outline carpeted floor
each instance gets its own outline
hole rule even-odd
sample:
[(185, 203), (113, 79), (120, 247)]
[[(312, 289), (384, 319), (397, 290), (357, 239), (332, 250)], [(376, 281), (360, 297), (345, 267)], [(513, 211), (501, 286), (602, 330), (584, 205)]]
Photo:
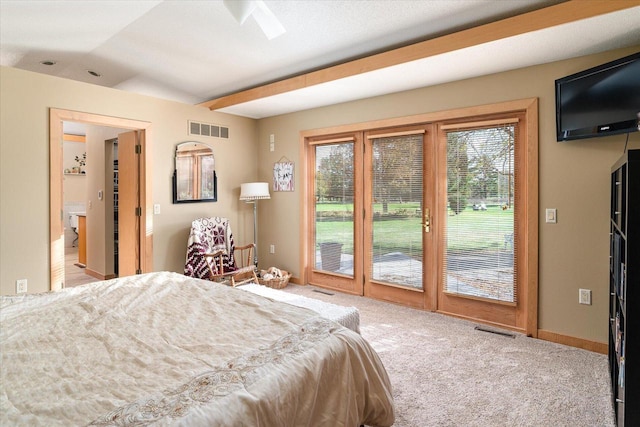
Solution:
[(396, 427), (433, 426), (492, 426), (523, 426), (608, 427), (614, 425), (606, 355), (591, 352), (531, 338), (517, 334), (515, 338), (476, 330), (477, 324), (446, 316), (336, 292), (332, 295), (314, 292), (315, 287), (290, 284), (283, 291), (289, 292), (341, 305), (357, 307), (360, 311), (361, 333), (379, 353), (391, 379), (396, 408)]

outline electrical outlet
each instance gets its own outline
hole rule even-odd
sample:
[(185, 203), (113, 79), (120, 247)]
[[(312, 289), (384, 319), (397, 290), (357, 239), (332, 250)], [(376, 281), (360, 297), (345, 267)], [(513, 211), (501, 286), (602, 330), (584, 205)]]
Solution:
[(579, 302), (580, 304), (591, 305), (591, 290), (585, 289), (579, 289)]
[(271, 244), (270, 247), (270, 251), (269, 249), (270, 254), (275, 254), (275, 245)]
[(16, 281), (16, 293), (26, 293), (27, 291), (27, 279), (20, 279)]

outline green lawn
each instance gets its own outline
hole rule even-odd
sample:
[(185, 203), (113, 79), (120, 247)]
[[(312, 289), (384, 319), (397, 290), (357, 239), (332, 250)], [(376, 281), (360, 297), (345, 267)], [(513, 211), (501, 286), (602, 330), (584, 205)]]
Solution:
[(485, 211), (474, 211), (470, 208), (466, 209), (458, 215), (449, 215), (447, 219), (448, 245), (449, 251), (470, 250), (501, 249), (505, 247), (505, 236), (509, 235), (513, 236), (513, 209), (503, 210), (497, 206), (495, 207), (490, 207)]
[[(486, 211), (474, 211), (469, 207), (456, 216), (451, 214), (447, 217), (448, 241), (448, 251), (472, 251), (501, 249), (505, 247), (505, 236), (513, 234), (513, 209), (503, 210), (499, 207), (490, 206)], [(375, 253), (401, 252), (419, 254), (421, 250), (421, 220), (420, 216), (411, 216), (401, 219), (374, 219)], [(353, 207), (349, 204), (317, 204), (317, 210), (323, 212), (334, 211), (344, 213), (343, 220), (320, 221), (316, 222), (316, 239), (317, 243), (328, 242), (339, 242), (343, 244), (343, 253), (353, 253), (353, 226), (352, 217)], [(415, 215), (419, 205), (412, 203), (389, 204), (389, 213), (404, 213), (410, 215)], [(379, 204), (374, 207), (374, 212), (382, 212), (382, 206)]]

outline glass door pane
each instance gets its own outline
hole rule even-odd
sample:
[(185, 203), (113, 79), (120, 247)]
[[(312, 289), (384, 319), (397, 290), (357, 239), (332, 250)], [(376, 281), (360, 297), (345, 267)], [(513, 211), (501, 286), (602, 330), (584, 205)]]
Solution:
[(443, 289), (447, 293), (512, 303), (516, 302), (515, 269), (514, 257), (515, 249), (514, 231), (516, 227), (515, 216), (515, 199), (514, 138), (516, 131), (515, 125), (506, 125), (498, 127), (447, 132), (447, 212), (446, 217)]
[(320, 145), (315, 146), (315, 242), (315, 269), (324, 271), (354, 277), (354, 142), (345, 142), (343, 143)]
[(371, 205), (369, 211), (373, 213), (370, 241), (371, 255), (371, 280), (419, 290), (423, 290), (423, 241), (422, 237), (423, 165), (423, 134), (373, 138), (371, 142), (372, 150), (372, 170)]

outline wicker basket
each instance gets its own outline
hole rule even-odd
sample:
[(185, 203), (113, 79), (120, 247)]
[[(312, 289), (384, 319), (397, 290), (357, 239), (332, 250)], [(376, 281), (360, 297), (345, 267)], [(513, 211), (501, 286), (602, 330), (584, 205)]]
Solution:
[(265, 280), (261, 277), (268, 272), (266, 270), (262, 270), (260, 276), (258, 280), (260, 284), (272, 288), (277, 289), (281, 289), (285, 288), (288, 284), (291, 274), (285, 270), (281, 270), (282, 274), (282, 277), (278, 277), (271, 279)]

